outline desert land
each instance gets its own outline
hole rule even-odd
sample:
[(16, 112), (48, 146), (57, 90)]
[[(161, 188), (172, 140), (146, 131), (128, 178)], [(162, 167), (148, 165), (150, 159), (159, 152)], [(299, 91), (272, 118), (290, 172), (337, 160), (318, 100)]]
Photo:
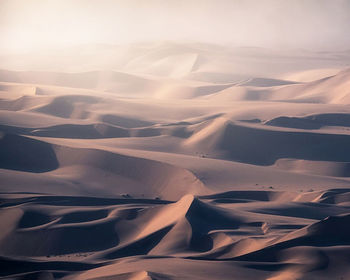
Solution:
[(261, 279), (276, 280), (309, 279), (350, 279), (350, 51), (324, 52), (274, 50), (266, 48), (234, 47), (200, 43), (165, 42), (122, 45), (84, 45), (64, 51), (58, 49), (27, 55), (4, 55), (0, 57), (0, 279), (139, 279)]

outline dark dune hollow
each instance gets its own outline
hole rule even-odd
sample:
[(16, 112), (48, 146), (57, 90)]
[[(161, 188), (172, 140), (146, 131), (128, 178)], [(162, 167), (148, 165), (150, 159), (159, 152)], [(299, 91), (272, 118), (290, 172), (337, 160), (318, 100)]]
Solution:
[(5, 134), (0, 140), (0, 168), (9, 169), (28, 172), (37, 172), (35, 173), (46, 172), (58, 168), (58, 162), (54, 151), (51, 145), (47, 143), (40, 141), (16, 135), (9, 134)]

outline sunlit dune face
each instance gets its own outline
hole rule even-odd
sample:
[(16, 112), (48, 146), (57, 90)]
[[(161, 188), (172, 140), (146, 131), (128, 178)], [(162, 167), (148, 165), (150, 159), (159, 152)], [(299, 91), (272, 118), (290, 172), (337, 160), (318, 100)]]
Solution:
[(326, 49), (335, 48), (347, 48), (350, 44), (349, 36), (343, 36), (350, 24), (350, 6), (349, 1), (286, 1), (266, 0), (262, 1), (242, 0), (222, 0), (218, 1), (210, 0), (201, 1), (197, 0), (183, 1), (170, 0), (166, 1), (157, 0), (145, 1), (78, 0), (74, 1), (62, 0), (3, 0), (0, 4), (0, 25), (1, 45), (3, 49), (12, 50), (26, 50), (36, 48), (43, 48), (90, 43), (121, 43), (139, 41), (182, 40), (201, 41), (215, 43), (228, 43), (238, 45), (250, 45), (271, 47), (316, 48)]

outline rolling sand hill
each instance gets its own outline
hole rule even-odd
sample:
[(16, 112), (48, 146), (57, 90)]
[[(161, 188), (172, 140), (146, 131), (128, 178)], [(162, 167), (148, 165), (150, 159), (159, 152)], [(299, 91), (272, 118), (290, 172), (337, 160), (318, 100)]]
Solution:
[(255, 48), (231, 48), (201, 44), (178, 44), (166, 42), (155, 44), (135, 44), (128, 47), (116, 46), (83, 47), (62, 58), (57, 50), (51, 54), (34, 54), (29, 57), (3, 57), (0, 76), (0, 279), (262, 279), (277, 280), (302, 279), (350, 279), (350, 84), (350, 53), (277, 52)]

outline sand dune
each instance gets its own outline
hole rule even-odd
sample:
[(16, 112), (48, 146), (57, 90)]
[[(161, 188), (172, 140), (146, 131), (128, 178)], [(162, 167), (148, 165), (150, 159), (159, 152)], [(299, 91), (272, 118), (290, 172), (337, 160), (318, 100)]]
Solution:
[(350, 170), (349, 162), (342, 162), (320, 161), (296, 160), (291, 159), (277, 160), (276, 165), (277, 167), (283, 169), (297, 172), (310, 173), (314, 174), (331, 176), (340, 177), (350, 177), (349, 169)]
[[(309, 160), (338, 161), (348, 161), (349, 152), (347, 146), (349, 140), (347, 135), (337, 135), (294, 131), (276, 130), (267, 130), (263, 127), (257, 125), (239, 124), (233, 123), (224, 119), (218, 119), (213, 122), (189, 138), (185, 145), (198, 147), (215, 157), (218, 156), (242, 162), (264, 165), (273, 164), (277, 159), (284, 158), (299, 158)], [(321, 143), (317, 147), (312, 143)]]
[(295, 82), (283, 80), (274, 79), (260, 78), (252, 78), (239, 84), (245, 86), (264, 87), (269, 87), (285, 85), (297, 83)]
[(129, 91), (131, 86), (135, 90), (146, 87), (148, 82), (143, 78), (124, 73), (99, 71), (79, 73), (65, 73), (45, 72), (27, 71), (19, 72), (0, 70), (1, 82), (24, 83), (51, 85), (65, 87), (89, 89), (97, 89), (107, 91)]
[(286, 127), (294, 128), (309, 129), (317, 129), (321, 128), (325, 126), (333, 126), (348, 127), (350, 123), (350, 116), (347, 114), (335, 114), (331, 113), (327, 114), (312, 115), (301, 118), (295, 117), (284, 117), (286, 116), (275, 118), (266, 122), (267, 125)]
[[(280, 89), (275, 95), (274, 100), (278, 95), (283, 98), (289, 98), (296, 101), (300, 100), (300, 101), (324, 103), (349, 104), (349, 91), (348, 93), (350, 72), (348, 69), (344, 70), (333, 76), (327, 77), (316, 81), (310, 82), (304, 85), (296, 85), (292, 87)], [(298, 92), (297, 96), (294, 92)]]
[(58, 51), (53, 51), (49, 62), (42, 54), (3, 58), (0, 77), (0, 278), (7, 279), (321, 279), (346, 279), (350, 277), (349, 261), (350, 153), (349, 70), (341, 68), (349, 58), (347, 53), (322, 53), (275, 51), (257, 48), (235, 48), (203, 44), (163, 43), (133, 44), (129, 46), (100, 46), (71, 49), (65, 57)]
[(277, 101), (301, 103), (313, 103), (336, 104), (340, 104), (344, 105), (349, 103), (349, 96), (348, 92), (350, 71), (347, 69), (337, 73), (333, 76), (325, 77), (319, 80), (301, 83), (283, 80), (255, 78), (240, 82), (237, 86), (223, 91), (216, 95), (210, 98), (214, 100), (218, 98), (223, 100), (238, 101), (256, 100), (267, 101)]
[[(189, 171), (163, 163), (137, 158), (128, 157), (99, 150), (87, 149), (77, 149), (54, 145), (22, 136), (10, 135), (5, 134), (1, 140), (3, 160), (1, 164), (1, 168), (26, 172), (18, 175), (19, 178), (9, 178), (7, 185), (16, 184), (19, 191), (28, 191), (29, 189), (25, 182), (21, 183), (21, 177), (26, 178), (28, 172), (38, 173), (52, 171), (49, 175), (50, 180), (57, 180), (62, 181), (62, 187), (70, 188), (68, 182), (70, 181), (76, 185), (72, 190), (78, 194), (79, 192), (93, 195), (93, 189), (97, 187), (106, 195), (114, 194), (119, 195), (125, 194), (130, 195), (159, 197), (176, 199), (186, 193), (192, 193), (199, 194), (205, 190), (203, 184)], [(39, 184), (29, 188), (33, 192), (51, 193), (44, 191), (45, 186)], [(54, 193), (57, 187), (53, 186)], [(64, 193), (63, 189), (58, 193)], [(156, 174), (157, 179), (153, 180)], [(114, 187), (116, 183), (119, 187)]]
[[(313, 212), (308, 210), (306, 203), (299, 203), (300, 210), (304, 212), (304, 217), (294, 216), (292, 206), (271, 216), (270, 211), (258, 216), (250, 214), (251, 209), (268, 204), (270, 200), (262, 197), (262, 203), (258, 198), (266, 193), (246, 192), (203, 197), (199, 200), (187, 195), (175, 203), (159, 200), (134, 199), (128, 198), (121, 199), (47, 196), (30, 194), (24, 195), (13, 194), (3, 198), (4, 207), (13, 207), (2, 211), (2, 218), (10, 221), (4, 217), (11, 217), (12, 227), (17, 227), (16, 231), (9, 230), (1, 240), (1, 253), (12, 257), (1, 261), (7, 268), (2, 271), (8, 275), (15, 273), (29, 273), (34, 266), (38, 270), (45, 271), (45, 267), (50, 268), (49, 274), (64, 276), (78, 271), (90, 270), (84, 274), (67, 277), (80, 279), (97, 273), (98, 277), (124, 274), (129, 275), (138, 273), (142, 262), (147, 262), (145, 270), (156, 275), (178, 275), (175, 268), (182, 268), (200, 261), (205, 263), (211, 260), (230, 260), (240, 273), (251, 275), (249, 270), (254, 269), (271, 276), (278, 271), (285, 271), (286, 265), (291, 262), (300, 269), (302, 275), (321, 270), (327, 273), (330, 259), (335, 257), (327, 248), (338, 246), (338, 254), (346, 258), (348, 239), (347, 225), (348, 214), (329, 218), (307, 225), (309, 219), (315, 219)], [(250, 201), (215, 201), (216, 206), (211, 206), (207, 200), (217, 197), (236, 197), (257, 198)], [(19, 256), (32, 256), (31, 263), (22, 263), (20, 271), (13, 268)], [(207, 272), (213, 277), (219, 268), (223, 269), (220, 262), (214, 262)], [(331, 208), (317, 216), (322, 217), (337, 209)], [(151, 266), (154, 261), (163, 262), (164, 266)], [(347, 208), (339, 208), (338, 213), (347, 213)], [(172, 268), (171, 262), (181, 260), (179, 264)], [(119, 258), (130, 265), (120, 266)], [(41, 247), (34, 246), (36, 240), (41, 240)], [(275, 266), (274, 270), (266, 270), (266, 265)], [(278, 219), (279, 215), (286, 216), (284, 220)], [(303, 261), (305, 255), (309, 256), (308, 261)], [(199, 276), (196, 269), (191, 272)], [(341, 228), (341, 236), (336, 232)], [(112, 265), (109, 260), (117, 260)], [(348, 272), (341, 270), (339, 275)], [(231, 214), (232, 208), (237, 210)], [(296, 218), (286, 218), (290, 215)]]

